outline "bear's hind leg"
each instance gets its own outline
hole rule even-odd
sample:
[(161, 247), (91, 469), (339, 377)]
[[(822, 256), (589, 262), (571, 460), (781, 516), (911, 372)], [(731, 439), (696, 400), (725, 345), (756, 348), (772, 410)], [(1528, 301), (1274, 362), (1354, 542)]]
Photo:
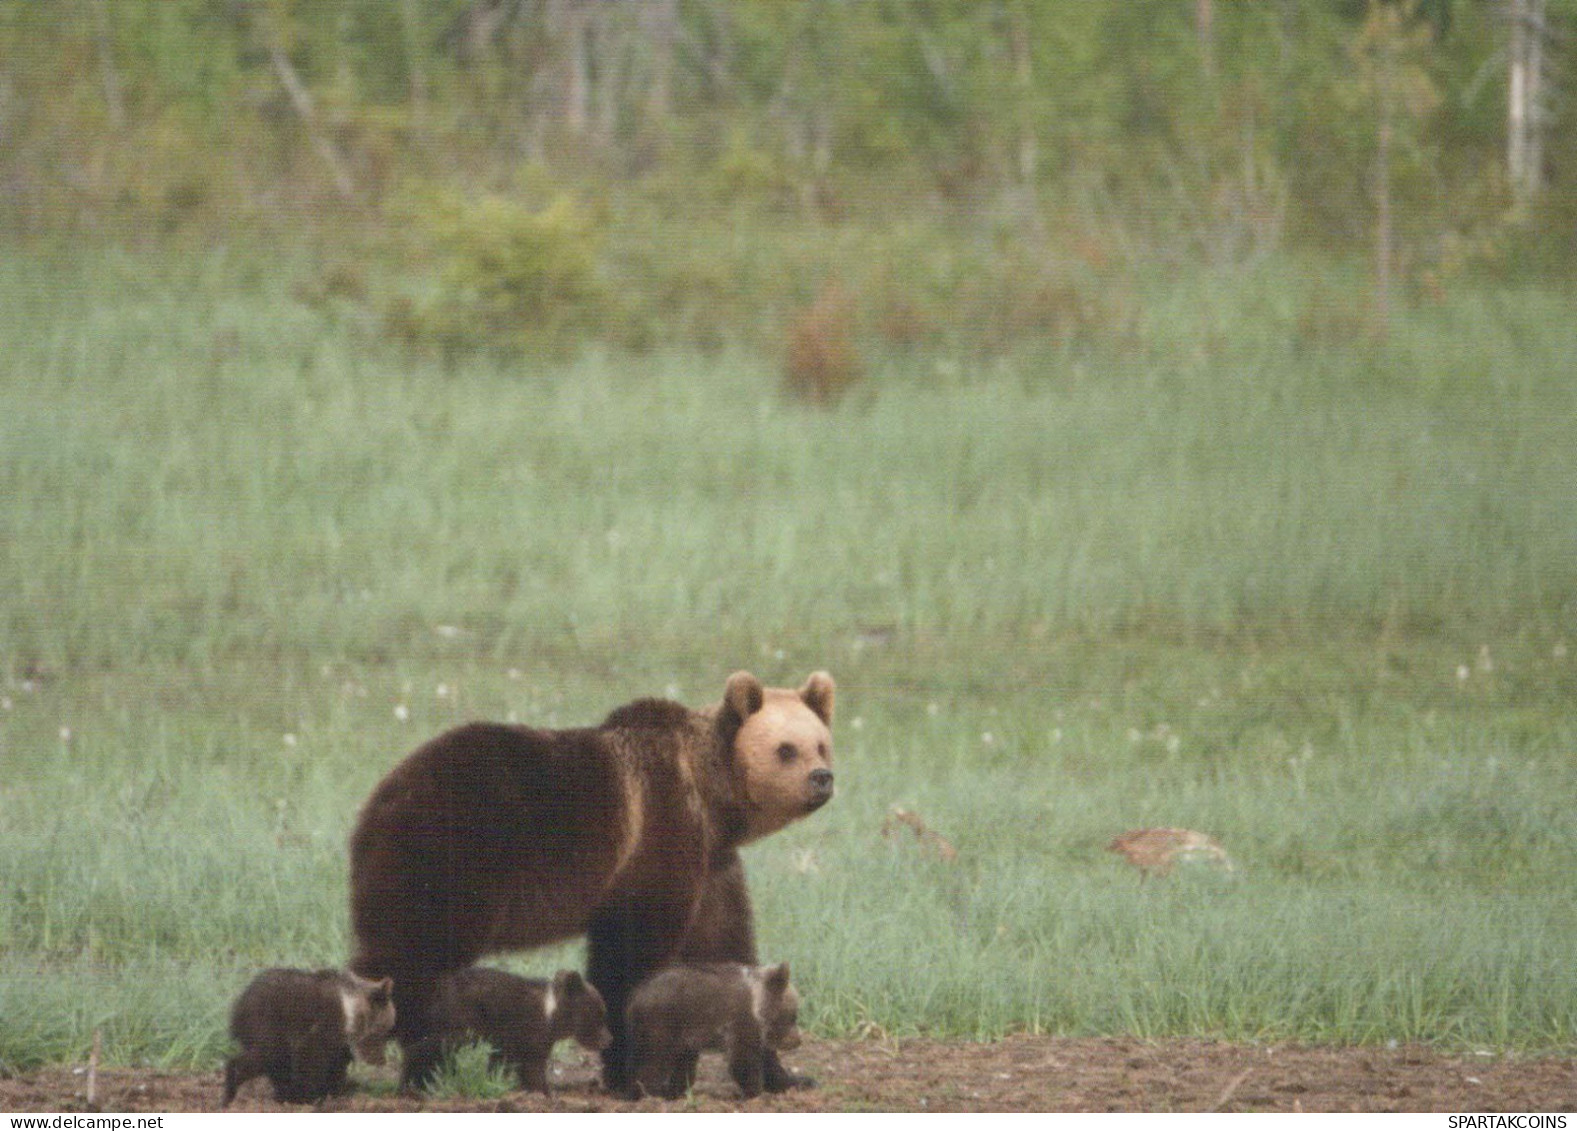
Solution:
[(264, 1068), (261, 1059), (252, 1051), (244, 1051), (226, 1060), (224, 1075), (224, 1092), (222, 1106), (228, 1107), (235, 1097), (240, 1087), (263, 1072)]
[(700, 1056), (700, 1052), (685, 1052), (677, 1058), (671, 1077), (670, 1088), (677, 1097), (691, 1090), (695, 1084)]
[(442, 1034), (431, 1034), (402, 1047), (400, 1087), (401, 1092), (410, 1092), (429, 1087), (439, 1065), (449, 1048)]
[(626, 1006), (637, 985), (674, 958), (688, 916), (687, 905), (676, 900), (673, 904), (655, 903), (638, 911), (604, 915), (593, 920), (587, 929), (588, 951), (586, 977), (603, 997), (612, 1041), (602, 1052), (604, 1086), (612, 1095), (633, 1096), (632, 1050)]

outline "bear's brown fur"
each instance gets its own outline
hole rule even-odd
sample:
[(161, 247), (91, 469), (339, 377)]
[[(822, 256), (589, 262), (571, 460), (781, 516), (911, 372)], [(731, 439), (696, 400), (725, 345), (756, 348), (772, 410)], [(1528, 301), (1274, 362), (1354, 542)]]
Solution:
[(748, 1099), (759, 1094), (764, 1088), (764, 1064), (769, 1051), (790, 1051), (801, 1043), (797, 1027), (798, 996), (790, 983), (787, 963), (768, 968), (716, 962), (715, 964), (669, 966), (648, 979), (632, 994), (627, 1010), (632, 1054), (631, 1079), (638, 1091), (668, 1099), (677, 1098), (694, 1085), (697, 1061), (703, 1049), (722, 1047), (727, 1053), (730, 1074)]
[(525, 978), (494, 968), (472, 967), (445, 974), (437, 983), (430, 1010), (432, 1029), (428, 1036), (406, 1051), (402, 1067), (402, 1087), (427, 1086), (440, 1058), (469, 1039), (483, 1039), (494, 1047), (493, 1063), (511, 1068), (522, 1088), (548, 1093), (547, 1063), (553, 1044), (569, 1037), (594, 1052), (611, 1043), (602, 997), (574, 970), (560, 970), (551, 981)]
[[(728, 679), (722, 702), (702, 711), (651, 698), (616, 709), (598, 727), (555, 731), (474, 722), (431, 739), (389, 772), (365, 803), (350, 843), (352, 924), (359, 944), (353, 967), (366, 976), (393, 976), (398, 1014), (396, 1035), (407, 1050), (432, 1029), (430, 1004), (437, 978), (490, 953), (536, 947), (584, 934), (588, 937), (588, 978), (605, 1000), (615, 1039), (603, 1053), (605, 1082), (612, 1091), (627, 1091), (624, 1011), (631, 989), (671, 960), (756, 962), (751, 909), (737, 848), (817, 809), (833, 796), (830, 735), (835, 684), (820, 671), (797, 690), (763, 688), (754, 676), (740, 671)], [(766, 1087), (779, 1091), (795, 1081), (769, 1056)]]
[(395, 1011), (389, 978), (373, 981), (345, 971), (274, 968), (259, 974), (238, 997), (231, 1011), (230, 1032), (241, 1051), (226, 1062), (223, 1105), (228, 1107), (243, 1084), (260, 1074), (268, 1076), (279, 1101), (310, 1104), (347, 1090), (347, 1069), (355, 1052), (371, 1063), (383, 1064), (383, 1046), (394, 1029)]

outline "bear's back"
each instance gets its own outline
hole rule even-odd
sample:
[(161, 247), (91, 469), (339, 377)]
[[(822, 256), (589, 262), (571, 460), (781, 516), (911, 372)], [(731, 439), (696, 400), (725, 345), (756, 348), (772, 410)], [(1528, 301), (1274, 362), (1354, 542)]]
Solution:
[(751, 991), (743, 966), (731, 962), (671, 966), (654, 975), (639, 987), (629, 1003), (628, 1012), (632, 1026), (692, 1051), (713, 1045), (722, 1032), (751, 1016)]
[[(624, 804), (624, 776), (615, 750), (595, 729), (548, 731), (490, 723), (471, 723), (441, 734), (420, 747), (388, 773), (365, 803), (352, 839), (353, 867), (359, 854), (383, 844), (394, 845), (407, 859), (427, 857), (446, 868), (459, 861), (470, 871), (513, 867), (522, 856), (521, 845), (531, 845), (531, 855), (606, 851), (609, 828), (618, 828)], [(563, 859), (564, 867), (584, 867), (590, 861)]]
[(490, 967), (471, 967), (450, 972), (439, 981), (433, 1015), (440, 1027), (451, 1029), (471, 1029), (484, 1036), (502, 1033), (546, 1031), (545, 1006), (547, 982), (536, 979), (529, 979)]
[(247, 986), (231, 1008), (230, 1035), (245, 1048), (268, 1050), (284, 1045), (308, 1033), (321, 1034), (324, 1039), (344, 1039), (344, 1008), (336, 988), (336, 972), (274, 968), (263, 972)]
[[(351, 842), (352, 923), (363, 945), (357, 967), (394, 974), (397, 995), (403, 975), (413, 973), (403, 956), (422, 952), (425, 968), (453, 968), (500, 949), (535, 946), (583, 933), (593, 911), (615, 895), (685, 871), (703, 872), (704, 814), (687, 761), (698, 732), (683, 707), (683, 727), (661, 725), (682, 721), (670, 711), (635, 704), (614, 715), (643, 725), (549, 730), (481, 722), (455, 727), (419, 747), (386, 775), (363, 806)], [(433, 935), (428, 924), (445, 924), (453, 943)]]

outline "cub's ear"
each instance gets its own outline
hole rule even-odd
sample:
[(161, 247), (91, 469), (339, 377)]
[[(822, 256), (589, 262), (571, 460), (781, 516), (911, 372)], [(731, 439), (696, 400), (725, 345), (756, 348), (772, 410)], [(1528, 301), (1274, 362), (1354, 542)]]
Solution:
[(826, 724), (830, 726), (833, 714), (835, 694), (835, 684), (832, 676), (825, 671), (818, 671), (811, 674), (799, 692), (801, 698), (812, 711)]
[(377, 992), (385, 995), (392, 994), (393, 982), (392, 977), (383, 977), (377, 984)]
[(581, 991), (584, 987), (584, 981), (580, 972), (570, 969), (561, 969), (555, 974), (553, 981), (555, 992), (561, 995), (566, 995)]
[(766, 968), (763, 979), (766, 989), (774, 996), (781, 996), (789, 986), (789, 966), (786, 961), (775, 966)]
[(725, 688), (724, 703), (742, 722), (761, 709), (764, 699), (763, 687), (759, 680), (748, 672), (741, 671), (733, 674), (728, 678)]

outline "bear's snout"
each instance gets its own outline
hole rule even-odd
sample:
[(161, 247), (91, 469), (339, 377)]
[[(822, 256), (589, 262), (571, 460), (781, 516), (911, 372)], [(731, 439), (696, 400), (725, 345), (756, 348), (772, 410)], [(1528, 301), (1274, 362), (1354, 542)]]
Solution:
[(812, 804), (818, 806), (830, 799), (834, 791), (834, 775), (830, 770), (823, 768), (814, 769), (808, 776)]

